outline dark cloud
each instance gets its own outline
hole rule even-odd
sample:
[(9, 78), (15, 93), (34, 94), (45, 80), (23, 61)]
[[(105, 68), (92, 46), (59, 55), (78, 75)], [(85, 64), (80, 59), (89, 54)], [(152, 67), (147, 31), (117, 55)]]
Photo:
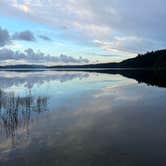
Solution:
[(39, 35), (39, 39), (40, 38), (47, 41), (51, 41), (51, 39), (47, 36), (43, 35)]
[(61, 54), (61, 55), (57, 57), (53, 56), (47, 55), (39, 51), (40, 52), (34, 52), (34, 50), (30, 48), (24, 51), (25, 52), (13, 51), (10, 49), (2, 48), (4, 49), (0, 49), (0, 61), (11, 60), (21, 60), (26, 61), (32, 63), (47, 63), (45, 62), (58, 63), (87, 63), (90, 61), (87, 59), (85, 59), (81, 57), (79, 58), (73, 58), (73, 57)]
[[(36, 39), (34, 34), (29, 30), (24, 31), (20, 32), (17, 32), (12, 35), (9, 34), (8, 30), (4, 29), (3, 30), (0, 26), (0, 47), (2, 47), (10, 43), (12, 43), (12, 40), (18, 40), (31, 41), (35, 41)], [(38, 37), (42, 39), (47, 41), (51, 41), (51, 40), (48, 36), (42, 35), (38, 35)]]
[(34, 35), (31, 31), (27, 30), (27, 31), (20, 32), (16, 32), (12, 37), (12, 39), (16, 40), (20, 40), (31, 41), (35, 41), (36, 40)]
[(0, 47), (5, 45), (9, 43), (10, 43), (10, 36), (7, 30), (3, 29), (0, 27)]
[(110, 26), (114, 32), (117, 32), (124, 36), (130, 36), (128, 35), (137, 36), (147, 39), (162, 40), (166, 41), (165, 40), (166, 35), (165, 30), (166, 22), (164, 21), (166, 16), (166, 12), (165, 8), (166, 2), (163, 0), (157, 0), (153, 1), (149, 0), (141, 0), (137, 1), (129, 0), (124, 1), (122, 0), (103, 0), (102, 2), (97, 0), (91, 1), (85, 0), (88, 2), (84, 5), (89, 5), (90, 9), (89, 10), (93, 13), (94, 17), (94, 22), (98, 24)]

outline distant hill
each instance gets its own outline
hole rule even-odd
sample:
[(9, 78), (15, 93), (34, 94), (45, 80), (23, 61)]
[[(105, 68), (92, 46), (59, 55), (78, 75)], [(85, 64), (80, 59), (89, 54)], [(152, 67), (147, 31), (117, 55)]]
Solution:
[(33, 69), (37, 68), (38, 69), (39, 68), (44, 69), (42, 68), (47, 68), (47, 66), (41, 65), (32, 65), (26, 64), (22, 64), (20, 65), (12, 65), (0, 66), (0, 69)]
[(140, 53), (137, 57), (122, 61), (120, 64), (120, 67), (137, 68), (166, 68), (166, 50), (157, 50), (159, 51), (146, 52), (148, 53), (141, 55)]
[(67, 68), (71, 69), (78, 68), (83, 69), (87, 69), (92, 68), (90, 69), (99, 68), (115, 68), (113, 69), (122, 68), (145, 68), (162, 69), (166, 69), (166, 49), (164, 50), (158, 50), (156, 51), (148, 52), (145, 54), (140, 54), (134, 58), (131, 58), (118, 63), (103, 63), (97, 64), (79, 65), (71, 65), (53, 66), (35, 65), (15, 65), (1, 66), (0, 69), (61, 69), (59, 68), (67, 69)]
[(166, 68), (166, 49), (164, 50), (160, 50), (156, 51), (148, 52), (145, 54), (139, 54), (137, 57), (125, 60), (121, 62), (117, 63), (104, 63), (98, 64), (80, 65), (74, 65), (56, 66), (52, 66), (48, 68)]

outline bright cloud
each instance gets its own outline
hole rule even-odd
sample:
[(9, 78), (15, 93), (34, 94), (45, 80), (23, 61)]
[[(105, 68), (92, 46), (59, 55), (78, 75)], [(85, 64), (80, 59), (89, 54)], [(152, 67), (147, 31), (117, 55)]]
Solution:
[(41, 52), (40, 51), (36, 52), (32, 49), (29, 49), (23, 51), (25, 52), (13, 51), (10, 49), (2, 48), (4, 49), (0, 49), (0, 61), (9, 61), (13, 62), (13, 60), (21, 62), (19, 61), (22, 61), (24, 63), (35, 63), (46, 64), (47, 61), (48, 65), (50, 63), (54, 64), (61, 63), (72, 63), (76, 64), (83, 63), (87, 63), (90, 61), (87, 59), (85, 59), (81, 57), (77, 58), (73, 58), (73, 57), (62, 54), (61, 55), (56, 57), (54, 56), (50, 56), (49, 54), (45, 54)]

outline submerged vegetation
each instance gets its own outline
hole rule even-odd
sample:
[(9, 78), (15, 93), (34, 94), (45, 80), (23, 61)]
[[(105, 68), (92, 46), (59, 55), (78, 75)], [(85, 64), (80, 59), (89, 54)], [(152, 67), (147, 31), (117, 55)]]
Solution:
[(22, 128), (24, 130), (28, 133), (30, 120), (31, 120), (31, 114), (34, 113), (39, 113), (47, 110), (47, 97), (43, 97), (41, 96), (37, 97), (33, 97), (33, 96), (29, 94), (28, 96), (23, 97), (17, 96), (13, 93), (7, 93), (1, 90), (0, 91), (0, 119), (1, 133), (5, 132), (6, 133), (6, 137), (11, 137), (12, 139), (12, 144), (14, 144), (14, 139), (18, 128)]

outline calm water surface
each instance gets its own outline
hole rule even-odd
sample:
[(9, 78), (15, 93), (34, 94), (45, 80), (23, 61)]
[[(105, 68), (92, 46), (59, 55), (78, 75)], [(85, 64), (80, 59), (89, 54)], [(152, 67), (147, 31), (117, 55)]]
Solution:
[(166, 165), (166, 91), (165, 87), (151, 86), (144, 83), (139, 83), (134, 79), (127, 78), (117, 74), (106, 74), (91, 72), (76, 72), (54, 71), (16, 72), (0, 71), (0, 166), (90, 166), (143, 166), (154, 165), (161, 166)]

